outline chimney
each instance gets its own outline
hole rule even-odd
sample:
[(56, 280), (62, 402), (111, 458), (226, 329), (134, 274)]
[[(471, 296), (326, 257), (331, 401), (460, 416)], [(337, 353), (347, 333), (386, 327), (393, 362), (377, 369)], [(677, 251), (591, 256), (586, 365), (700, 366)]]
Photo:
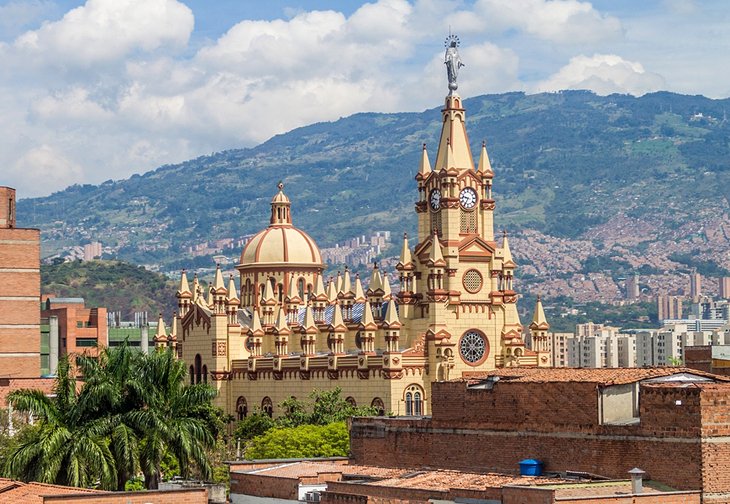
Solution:
[(632, 494), (639, 494), (643, 492), (643, 483), (642, 479), (646, 472), (636, 467), (627, 472), (631, 475)]

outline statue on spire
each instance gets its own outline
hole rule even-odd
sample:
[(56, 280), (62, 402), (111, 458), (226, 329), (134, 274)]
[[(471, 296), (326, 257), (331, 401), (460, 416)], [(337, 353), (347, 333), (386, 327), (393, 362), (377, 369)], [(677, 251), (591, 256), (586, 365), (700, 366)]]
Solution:
[(461, 60), (458, 51), (458, 46), (460, 45), (460, 41), (457, 35), (450, 33), (445, 42), (446, 49), (444, 62), (447, 69), (448, 85), (451, 95), (455, 92), (458, 87), (457, 80), (459, 69), (463, 66), (465, 66)]

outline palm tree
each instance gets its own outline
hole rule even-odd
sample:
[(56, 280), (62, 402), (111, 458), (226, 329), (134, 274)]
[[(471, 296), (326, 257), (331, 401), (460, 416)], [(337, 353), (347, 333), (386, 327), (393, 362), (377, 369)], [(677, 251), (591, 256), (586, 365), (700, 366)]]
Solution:
[(217, 393), (213, 388), (202, 384), (186, 386), (187, 372), (185, 363), (176, 359), (170, 350), (163, 350), (152, 353), (140, 361), (138, 371), (139, 381), (134, 384), (142, 402), (141, 406), (128, 413), (124, 419), (140, 435), (140, 461), (147, 489), (158, 488), (161, 472), (161, 465), (166, 453), (171, 452), (179, 463), (183, 477), (189, 477), (193, 463), (204, 478), (212, 477), (212, 470), (206, 455), (206, 449), (212, 448), (215, 442), (207, 419), (211, 408), (210, 403)]
[(53, 397), (47, 397), (42, 391), (25, 389), (14, 391), (7, 398), (17, 411), (32, 415), (37, 423), (10, 453), (7, 462), (6, 471), (11, 477), (23, 480), (77, 486), (89, 486), (97, 482), (103, 489), (114, 489), (116, 485), (115, 461), (109, 446), (109, 435), (115, 430), (111, 416), (99, 416), (92, 413), (87, 403), (80, 398), (68, 359), (60, 359)]

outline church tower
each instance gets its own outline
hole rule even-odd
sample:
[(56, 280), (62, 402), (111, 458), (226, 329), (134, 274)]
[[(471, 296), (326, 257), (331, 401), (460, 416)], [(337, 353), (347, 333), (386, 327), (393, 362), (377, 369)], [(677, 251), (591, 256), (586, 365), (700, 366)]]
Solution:
[(450, 376), (514, 364), (516, 356), (520, 363), (535, 365), (536, 355), (523, 347), (522, 328), (516, 308), (517, 296), (512, 283), (515, 266), (505, 234), (501, 244), (495, 240), (493, 214), (496, 206), (492, 194), (493, 170), (483, 141), (478, 161), (474, 161), (466, 126), (466, 112), (461, 98), (456, 91), (458, 71), (462, 64), (458, 54), (458, 38), (451, 36), (447, 40), (445, 62), (449, 79), (449, 90), (442, 112), (442, 127), (433, 166), (424, 144), (416, 175), (419, 197), (415, 207), (418, 218), (418, 242), (412, 254), (405, 239), (398, 268), (403, 288), (399, 298), (405, 332), (408, 336), (407, 346), (414, 346), (422, 337), (425, 341), (431, 375), (443, 374), (446, 361)]

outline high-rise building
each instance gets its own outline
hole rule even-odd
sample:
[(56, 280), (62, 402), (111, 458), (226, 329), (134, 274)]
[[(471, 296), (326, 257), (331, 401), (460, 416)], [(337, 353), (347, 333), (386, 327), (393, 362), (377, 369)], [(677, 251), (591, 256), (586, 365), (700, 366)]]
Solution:
[(626, 279), (626, 299), (631, 300), (637, 300), (640, 296), (639, 273), (635, 273)]
[(719, 279), (719, 297), (725, 299), (730, 299), (730, 277), (725, 276)]
[(680, 296), (660, 295), (657, 298), (657, 311), (659, 324), (664, 320), (672, 320), (681, 319), (683, 315), (683, 301)]
[(40, 376), (41, 367), (40, 356), (40, 336), (41, 332), (39, 302), (40, 304), (40, 231), (36, 229), (18, 228), (16, 224), (16, 190), (8, 187), (0, 187), (0, 378), (27, 378)]
[(693, 300), (701, 296), (702, 292), (701, 281), (701, 275), (695, 271), (690, 274), (690, 296)]

